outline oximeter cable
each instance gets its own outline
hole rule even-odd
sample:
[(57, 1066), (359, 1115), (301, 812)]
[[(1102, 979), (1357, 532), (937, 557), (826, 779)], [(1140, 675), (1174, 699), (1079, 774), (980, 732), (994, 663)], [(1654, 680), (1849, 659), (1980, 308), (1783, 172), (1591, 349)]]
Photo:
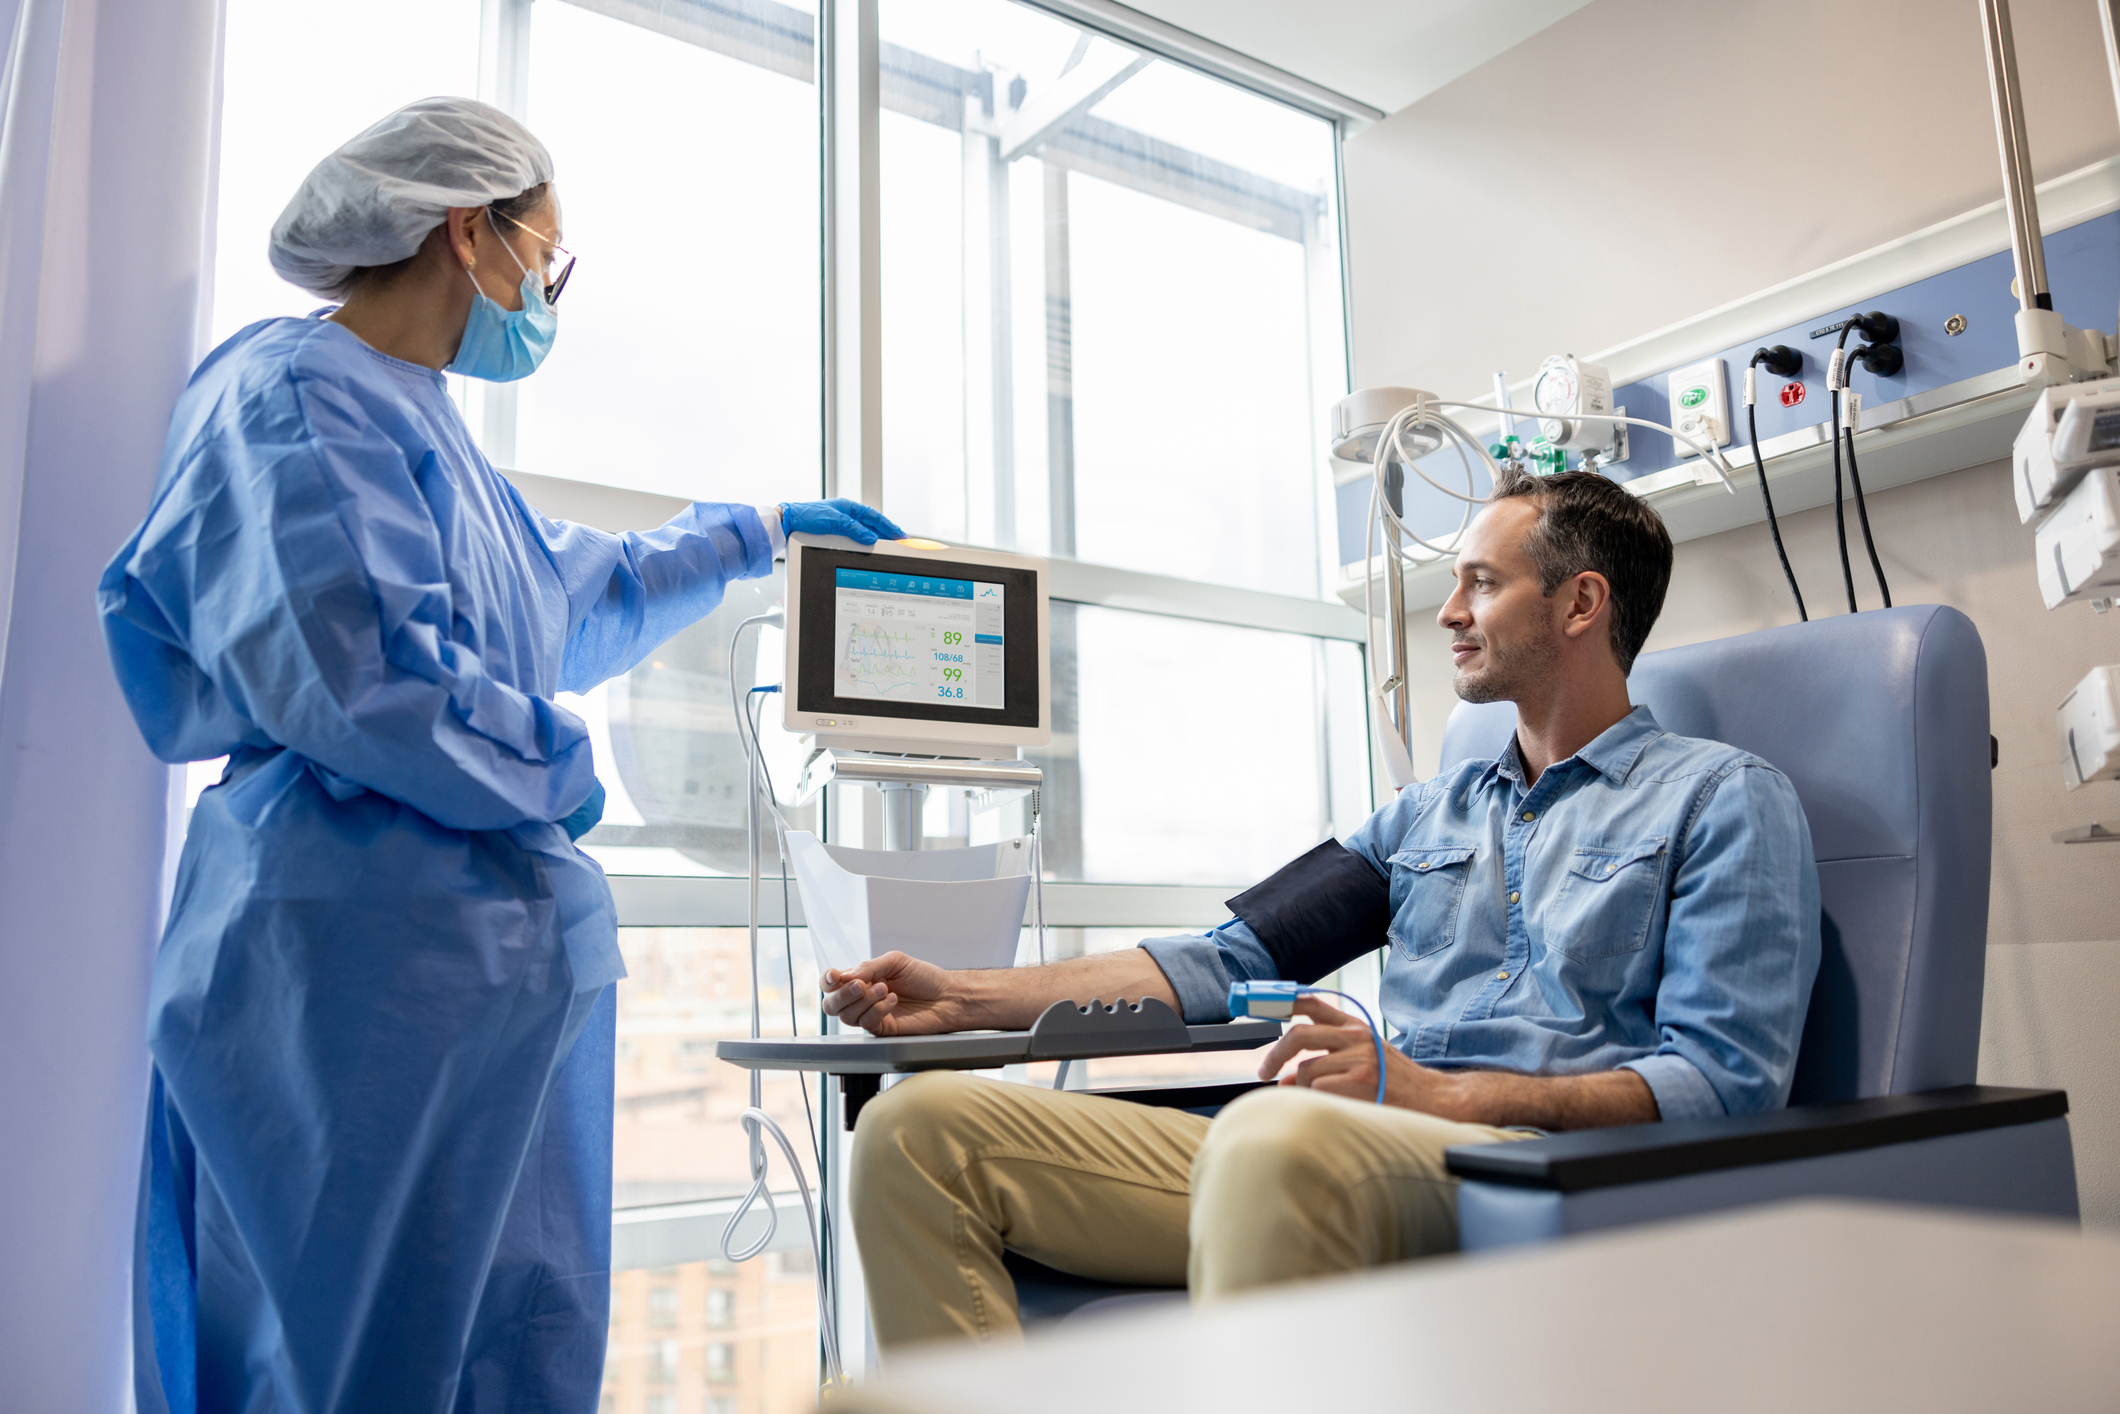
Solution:
[(1334, 989), (1275, 980), (1232, 983), (1227, 1002), (1231, 1017), (1247, 1016), (1284, 1020), (1292, 1016), (1296, 999), (1301, 996), (1318, 994), (1335, 996), (1352, 1005), (1370, 1028), (1376, 1049), (1379, 1072), (1375, 1102), (1385, 1104), (1387, 1074), (1384, 1037), (1365, 1005), (1350, 994)]

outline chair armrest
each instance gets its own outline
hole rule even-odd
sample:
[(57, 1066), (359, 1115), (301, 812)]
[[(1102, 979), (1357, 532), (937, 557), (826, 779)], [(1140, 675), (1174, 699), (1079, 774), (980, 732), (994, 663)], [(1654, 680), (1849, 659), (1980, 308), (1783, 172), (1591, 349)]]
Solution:
[(1854, 1151), (1942, 1136), (2030, 1123), (2067, 1114), (2065, 1091), (1967, 1085), (1947, 1089), (1793, 1108), (1752, 1115), (1577, 1131), (1511, 1143), (1454, 1147), (1446, 1151), (1447, 1170), (1460, 1179), (1563, 1192), (1575, 1192)]
[(1246, 1081), (1182, 1086), (1087, 1091), (1083, 1093), (1149, 1106), (1188, 1109), (1219, 1107), (1230, 1103), (1243, 1094), (1276, 1083), (1269, 1081)]

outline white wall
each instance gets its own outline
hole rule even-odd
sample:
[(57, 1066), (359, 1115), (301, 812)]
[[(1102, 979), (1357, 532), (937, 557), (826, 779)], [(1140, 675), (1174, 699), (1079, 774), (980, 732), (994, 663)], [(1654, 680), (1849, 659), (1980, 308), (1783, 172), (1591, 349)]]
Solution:
[[(1492, 369), (1526, 378), (1550, 352), (1588, 353), (1715, 307), (2001, 197), (2000, 172), (1975, 0), (1789, 0), (1776, 4), (1706, 4), (1677, 0), (1595, 0), (1517, 47), (1351, 139), (1345, 152), (1357, 383), (1406, 383), (1456, 395), (1487, 392)], [(2037, 177), (2044, 180), (2115, 153), (2120, 136), (2094, 0), (2014, 0), (2012, 8)]]
[[(1347, 156), (1357, 385), (1398, 382), (1477, 391), (1495, 366), (1524, 377), (1545, 353), (1610, 346), (1997, 198), (2000, 186), (1976, 9), (1970, 0), (1869, 0), (1853, 7), (1801, 0), (1770, 7), (1597, 0), (1516, 49), (1351, 140)], [(1989, 653), (1993, 729), (2000, 743), (1982, 1080), (2069, 1088), (2086, 1219), (2120, 1225), (2120, 844), (2057, 846), (2054, 829), (2120, 814), (2120, 784), (2063, 790), (2053, 737), (2053, 707), (2091, 664), (2120, 661), (2120, 614), (2044, 610), (2000, 464), (1876, 493), (1870, 509), (1897, 603), (1951, 603), (1978, 624)], [(2040, 178), (2111, 155), (2120, 140), (2094, 7), (2086, 0), (2018, 0), (2013, 9)], [(1764, 525), (1680, 544), (1670, 594), (1651, 651), (1795, 620)], [(1828, 507), (1785, 517), (1784, 535), (1813, 611), (1838, 603), (1839, 573)], [(1423, 627), (1412, 651), (1434, 667), (1415, 681), (1419, 762), (1432, 762), (1453, 697), (1442, 631)], [(1678, 153), (1699, 154), (1703, 199), (1675, 203), (1671, 183)], [(1713, 68), (1689, 69), (1675, 38), (1680, 21), (1718, 57)], [(1832, 112), (1850, 141), (1823, 141), (1820, 117)], [(1508, 203), (1508, 191), (1548, 196)]]

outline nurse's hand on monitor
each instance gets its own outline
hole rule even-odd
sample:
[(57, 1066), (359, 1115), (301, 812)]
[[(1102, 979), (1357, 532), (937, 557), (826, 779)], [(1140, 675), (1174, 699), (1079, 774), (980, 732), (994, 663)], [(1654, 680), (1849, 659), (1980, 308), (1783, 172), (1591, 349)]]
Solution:
[(899, 540), (906, 538), (905, 532), (880, 512), (849, 497), (815, 502), (783, 503), (781, 507), (784, 532), (840, 536), (852, 539), (863, 545), (873, 545), (878, 539)]

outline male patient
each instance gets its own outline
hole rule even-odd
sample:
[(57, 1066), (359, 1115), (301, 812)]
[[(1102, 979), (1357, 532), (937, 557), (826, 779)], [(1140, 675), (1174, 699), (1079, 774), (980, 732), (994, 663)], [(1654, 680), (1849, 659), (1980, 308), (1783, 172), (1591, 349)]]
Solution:
[(1459, 697), (1517, 704), (1516, 740), (1497, 760), (1466, 760), (1401, 793), (1341, 846), (1330, 840), (1230, 903), (1239, 920), (1211, 932), (1036, 968), (950, 972), (894, 952), (824, 978), (827, 1011), (882, 1036), (1028, 1026), (1053, 1001), (1159, 997), (1195, 1024), (1224, 1020), (1231, 981), (1313, 980), (1382, 945), (1386, 1090), (1376, 1105), (1378, 1055), (1367, 1026), (1311, 996), (1259, 1069), (1281, 1084), (1245, 1094), (1215, 1117), (933, 1071), (886, 1090), (860, 1114), (852, 1155), (852, 1210), (876, 1332), (886, 1346), (961, 1334), (990, 1339), (1019, 1329), (1004, 1248), (1072, 1273), (1130, 1285), (1188, 1285), (1197, 1299), (1455, 1249), (1456, 1202), (1443, 1151), (1555, 1130), (1758, 1112), (1785, 1104), (1819, 952), (1820, 903), (1808, 827), (1789, 781), (1766, 762), (1723, 744), (1671, 735), (1629, 697), (1627, 674), (1659, 613), (1670, 575), (1672, 544), (1658, 516), (1628, 491), (1595, 473), (1505, 480), (1469, 528), (1439, 622), (1449, 630)]

